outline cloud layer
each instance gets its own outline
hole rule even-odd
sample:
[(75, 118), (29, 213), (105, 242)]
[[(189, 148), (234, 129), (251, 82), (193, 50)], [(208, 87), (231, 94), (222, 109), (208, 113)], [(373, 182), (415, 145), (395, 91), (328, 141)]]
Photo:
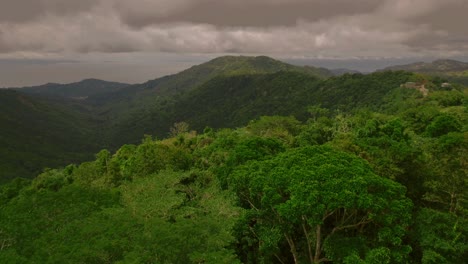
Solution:
[(468, 17), (464, 13), (468, 8), (468, 0), (265, 0), (44, 0), (0, 0), (0, 57), (25, 57), (58, 56), (93, 53), (112, 53), (157, 52), (210, 54), (215, 53), (256, 53), (297, 57), (378, 57), (439, 56), (444, 57), (464, 55), (468, 54)]

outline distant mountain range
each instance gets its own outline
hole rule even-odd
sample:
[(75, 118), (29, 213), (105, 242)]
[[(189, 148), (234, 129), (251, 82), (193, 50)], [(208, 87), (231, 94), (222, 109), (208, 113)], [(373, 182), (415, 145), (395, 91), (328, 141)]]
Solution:
[(418, 62), (410, 64), (393, 66), (386, 68), (382, 70), (401, 70), (413, 72), (426, 73), (448, 73), (468, 71), (468, 63), (458, 61), (454, 60), (444, 59), (436, 60), (432, 62)]
[(355, 70), (353, 70), (345, 68), (340, 68), (336, 69), (332, 69), (330, 70), (333, 74), (335, 76), (340, 76), (346, 74), (359, 74), (362, 72)]
[(454, 82), (463, 84), (468, 86), (468, 63), (458, 61), (454, 60), (444, 59), (436, 60), (432, 62), (420, 62), (404, 65), (400, 65), (396, 66), (388, 67), (382, 70), (384, 71), (393, 70), (391, 71), (401, 70), (418, 73), (438, 76), (444, 79), (449, 82)]
[[(245, 125), (249, 121), (264, 115), (293, 115), (300, 119), (307, 119), (307, 107), (320, 104), (324, 108), (350, 111), (359, 107), (377, 108), (385, 102), (387, 96), (402, 84), (411, 80), (415, 74), (407, 72), (378, 72), (365, 75), (344, 69), (331, 71), (321, 68), (296, 66), (266, 57), (224, 56), (190, 68), (177, 74), (166, 76), (140, 84), (131, 85), (90, 79), (70, 84), (47, 84), (42, 86), (0, 90), (0, 143), (4, 145), (0, 153), (0, 178), (30, 177), (45, 167), (54, 167), (88, 159), (98, 150), (104, 148), (116, 149), (124, 144), (139, 142), (145, 134), (166, 137), (171, 126), (177, 122), (187, 122), (192, 129), (202, 130), (207, 126), (214, 128), (231, 128)], [(454, 68), (452, 61), (437, 61), (438, 69), (465, 69), (461, 62)], [(425, 69), (431, 65), (405, 67)]]
[(78, 99), (84, 99), (90, 96), (92, 96), (105, 93), (114, 92), (124, 87), (128, 86), (128, 84), (113, 82), (109, 82), (101, 80), (95, 79), (86, 79), (79, 82), (72, 83), (66, 84), (50, 83), (38, 86), (27, 87), (19, 88), (10, 88), (12, 89), (32, 95), (38, 95), (52, 97), (60, 97)]
[[(92, 79), (87, 79), (76, 83), (64, 84), (51, 83), (38, 86), (20, 88), (0, 89), (0, 142), (2, 146), (0, 153), (0, 180), (15, 177), (30, 177), (37, 174), (45, 167), (55, 167), (92, 158), (93, 153), (102, 148), (109, 147), (118, 147), (122, 144), (138, 142), (144, 134), (155, 134), (165, 137), (170, 126), (177, 121), (183, 108), (181, 95), (183, 95), (183, 102), (192, 105), (198, 104), (185, 94), (213, 79), (277, 73), (281, 71), (302, 73), (320, 79), (324, 79), (332, 75), (328, 70), (311, 67), (298, 67), (266, 57), (224, 56), (190, 68), (177, 74), (167, 76), (136, 85), (131, 85)], [(227, 99), (223, 94), (218, 100)], [(225, 87), (212, 87), (217, 90)]]

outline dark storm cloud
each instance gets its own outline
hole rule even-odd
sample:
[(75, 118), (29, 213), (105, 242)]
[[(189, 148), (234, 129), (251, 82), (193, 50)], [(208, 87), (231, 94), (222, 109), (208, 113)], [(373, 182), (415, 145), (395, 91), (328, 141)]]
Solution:
[(0, 0), (0, 22), (4, 22), (17, 23), (33, 21), (43, 16), (51, 14), (63, 16), (91, 10), (91, 8), (99, 1), (91, 0)]
[(441, 49), (443, 50), (449, 47), (454, 51), (461, 51), (468, 55), (468, 27), (466, 26), (468, 23), (468, 17), (466, 13), (468, 9), (468, 1), (464, 0), (457, 1), (452, 1), (445, 5), (442, 0), (437, 7), (419, 16), (416, 16), (408, 19), (408, 24), (425, 25), (426, 29), (425, 32), (413, 37), (404, 43), (415, 49), (421, 48), (426, 49)]
[(468, 0), (269, 0), (78, 0), (0, 0), (0, 57), (31, 56), (36, 57), (66, 54), (159, 52), (208, 54), (229, 52), (236, 53), (255, 53), (326, 58), (331, 57), (380, 57), (435, 56), (466, 54), (466, 42), (468, 18), (464, 13), (468, 8)]
[(125, 23), (133, 27), (142, 27), (156, 24), (176, 22), (182, 22), (208, 24), (223, 27), (263, 27), (286, 26), (294, 26), (299, 19), (310, 21), (316, 21), (342, 15), (351, 15), (371, 12), (379, 6), (380, 1), (372, 0), (330, 0), (326, 1), (308, 0), (309, 1), (299, 0), (282, 1), (252, 0), (223, 1), (215, 0), (187, 1), (177, 1), (168, 8), (164, 9), (158, 11), (158, 6), (157, 1), (143, 1), (142, 5), (136, 6), (130, 1), (121, 0), (116, 2), (116, 8)]

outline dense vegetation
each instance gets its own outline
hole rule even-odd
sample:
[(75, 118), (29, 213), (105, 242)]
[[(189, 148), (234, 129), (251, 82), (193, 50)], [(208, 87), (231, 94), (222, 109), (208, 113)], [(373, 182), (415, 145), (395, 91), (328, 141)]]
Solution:
[(32, 95), (37, 95), (43, 97), (56, 97), (81, 99), (85, 99), (91, 96), (96, 96), (102, 94), (113, 93), (129, 85), (128, 84), (112, 82), (108, 82), (100, 80), (94, 79), (86, 79), (79, 82), (67, 84), (50, 83), (38, 86), (18, 88), (12, 88), (18, 91), (24, 93)]
[[(300, 73), (228, 77), (215, 80), (181, 98), (202, 98), (216, 92), (208, 88), (212, 85), (225, 91), (240, 92), (247, 98), (237, 101), (234, 97), (229, 98), (226, 112), (213, 100), (186, 106), (201, 110), (209, 103), (224, 115), (231, 111), (237, 111), (240, 118), (244, 112), (252, 120), (242, 127), (233, 129), (215, 129), (207, 127), (202, 132), (190, 131), (189, 124), (198, 120), (194, 117), (184, 116), (170, 129), (171, 136), (164, 139), (147, 136), (137, 145), (122, 145), (116, 152), (100, 151), (93, 161), (45, 171), (33, 180), (16, 179), (0, 187), (0, 263), (324, 263), (462, 263), (468, 258), (467, 187), (468, 128), (467, 91), (462, 89), (441, 90), (435, 83), (427, 98), (416, 90), (397, 88), (401, 83), (424, 77), (402, 72), (367, 75), (347, 75), (323, 81)], [(282, 105), (269, 102), (262, 91), (258, 93), (254, 87), (267, 87), (264, 91), (278, 94), (277, 100), (285, 105), (284, 116), (256, 116), (276, 113), (271, 110)], [(204, 112), (197, 127), (219, 114)], [(244, 119), (228, 119), (233, 126), (240, 126)], [(269, 111), (249, 114), (251, 109), (263, 107)], [(279, 91), (289, 84), (293, 87), (286, 94)], [(240, 102), (252, 99), (254, 108)], [(224, 125), (213, 121), (216, 128)]]
[(112, 120), (109, 129), (110, 142), (117, 146), (127, 143), (136, 143), (143, 134), (156, 135), (161, 138), (168, 135), (168, 128), (174, 123), (183, 121), (189, 123), (194, 130), (201, 132), (206, 125), (215, 128), (233, 128), (245, 125), (248, 121), (264, 115), (293, 115), (303, 122), (307, 117), (307, 110), (310, 105), (320, 104), (325, 108), (335, 110), (349, 111), (357, 107), (365, 107), (378, 108), (382, 103), (383, 98), (395, 88), (413, 78), (413, 74), (405, 72), (389, 72), (366, 75), (359, 74), (323, 79), (307, 73), (292, 71), (281, 71), (276, 73), (266, 74), (255, 74), (224, 76), (215, 77), (191, 90), (176, 96), (158, 98), (150, 105), (129, 112)]
[(0, 182), (17, 177), (31, 178), (37, 175), (46, 167), (56, 167), (71, 163), (90, 159), (94, 156), (91, 154), (103, 147), (99, 142), (99, 130), (96, 129), (100, 122), (84, 108), (75, 102), (67, 100), (56, 100), (32, 97), (16, 91), (6, 90), (0, 90), (0, 145)]
[[(401, 72), (370, 75), (349, 75), (337, 78), (325, 79), (331, 74), (323, 69), (293, 66), (267, 57), (240, 57), (226, 56), (195, 66), (180, 73), (160, 78), (143, 84), (128, 86), (91, 79), (64, 85), (54, 84), (18, 89), (13, 93), (1, 90), (3, 100), (0, 109), (0, 137), (5, 147), (0, 154), (0, 181), (15, 177), (33, 177), (45, 167), (55, 167), (73, 162), (89, 160), (96, 151), (103, 148), (115, 150), (125, 143), (138, 143), (144, 134), (166, 137), (172, 124), (183, 121), (190, 123), (192, 128), (201, 132), (206, 125), (215, 128), (243, 126), (250, 120), (266, 115), (293, 115), (302, 121), (306, 119), (308, 105), (321, 103), (327, 108), (348, 110), (357, 106), (378, 105), (383, 96), (407, 80), (411, 74)], [(42, 107), (30, 108), (36, 104)], [(355, 94), (366, 95), (362, 97)]]
[(383, 70), (389, 71), (390, 70), (395, 71), (402, 70), (411, 72), (428, 74), (440, 77), (447, 81), (461, 83), (468, 86), (468, 63), (452, 60), (444, 59), (446, 60), (438, 60), (428, 63), (421, 62), (404, 65), (395, 66), (389, 67)]

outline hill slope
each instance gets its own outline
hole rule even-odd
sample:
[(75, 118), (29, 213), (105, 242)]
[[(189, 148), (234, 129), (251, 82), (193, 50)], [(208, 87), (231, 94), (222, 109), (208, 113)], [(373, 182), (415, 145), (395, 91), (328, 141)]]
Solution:
[(145, 108), (115, 122), (108, 130), (113, 134), (109, 137), (116, 146), (126, 143), (137, 143), (144, 134), (156, 135), (161, 138), (167, 136), (172, 125), (178, 122), (187, 122), (191, 128), (200, 131), (207, 126), (216, 128), (244, 126), (248, 121), (264, 115), (293, 115), (300, 119), (305, 119), (307, 115), (307, 110), (309, 106), (321, 104), (325, 108), (347, 111), (360, 107), (378, 108), (384, 101), (385, 96), (393, 90), (409, 80), (412, 74), (407, 72), (386, 72), (367, 75), (358, 74), (335, 77), (324, 80), (305, 73), (297, 72), (279, 72), (270, 74), (256, 74), (225, 76), (219, 76), (179, 96), (168, 99), (149, 108)]
[[(109, 120), (107, 130), (116, 135), (115, 127), (126, 127), (119, 134), (111, 139), (109, 144), (117, 147), (122, 143), (139, 141), (143, 134), (154, 134), (163, 135), (168, 128), (168, 124), (172, 125), (173, 113), (168, 113), (168, 107), (173, 107), (174, 103), (193, 90), (215, 78), (267, 74), (281, 72), (296, 72), (305, 74), (318, 79), (324, 79), (329, 77), (333, 74), (325, 69), (308, 66), (302, 67), (289, 64), (264, 56), (251, 57), (247, 56), (223, 56), (190, 68), (179, 73), (152, 80), (142, 84), (132, 85), (115, 92), (102, 94), (90, 97), (84, 102), (94, 106), (96, 114), (102, 118)], [(131, 133), (135, 136), (125, 137)], [(165, 115), (169, 115), (166, 119)]]
[[(115, 83), (92, 79), (70, 84), (50, 84), (1, 91), (0, 100), (0, 140), (4, 147), (0, 152), (0, 178), (31, 177), (46, 167), (55, 167), (89, 158), (98, 149), (110, 146), (118, 147), (122, 144), (139, 141), (145, 133), (162, 135), (176, 118), (172, 115), (179, 115), (179, 112), (174, 110), (174, 102), (178, 101), (181, 95), (216, 77), (225, 76), (239, 76), (287, 71), (301, 72), (316, 76), (329, 76), (326, 70), (309, 67), (297, 67), (266, 57), (241, 57), (227, 56), (215, 59), (201, 65), (195, 66), (180, 73), (150, 81), (143, 84), (130, 86), (120, 83)], [(161, 115), (159, 109), (170, 110), (168, 119)], [(128, 130), (114, 130), (115, 124), (123, 124)], [(158, 120), (164, 119), (168, 121), (153, 123), (156, 114)], [(114, 135), (109, 139), (108, 134)]]
[[(418, 96), (414, 89), (398, 88), (393, 103), (399, 106), (394, 112), (359, 111), (352, 113), (317, 111), (317, 115), (302, 123), (290, 117), (265, 117), (250, 122), (248, 126), (233, 130), (207, 131), (202, 134), (180, 131), (170, 138), (160, 140), (147, 137), (139, 145), (125, 145), (113, 154), (106, 150), (99, 151), (94, 161), (47, 171), (31, 181), (19, 179), (0, 186), (0, 263), (307, 263), (331, 262), (336, 263), (465, 263), (467, 258), (468, 221), (466, 215), (468, 192), (466, 177), (466, 167), (468, 155), (468, 114), (466, 107), (468, 91), (448, 90), (435, 92), (427, 97)], [(367, 76), (349, 75), (323, 82), (306, 75), (286, 73), (221, 77), (195, 90), (184, 99), (208, 97), (202, 102), (223, 107), (222, 102), (238, 104), (246, 100), (256, 101), (260, 97), (271, 98), (268, 93), (290, 95), (306, 91), (315, 100), (328, 98), (327, 104), (347, 101), (349, 95), (359, 105), (380, 106), (383, 96), (410, 74), (403, 72), (384, 72)], [(217, 93), (229, 95), (223, 99)]]
[(152, 80), (142, 84), (138, 84), (127, 87), (117, 92), (98, 95), (89, 98), (88, 102), (98, 105), (106, 105), (104, 112), (110, 110), (116, 112), (120, 109), (125, 109), (126, 113), (128, 107), (152, 105), (157, 98), (178, 94), (191, 90), (217, 76), (229, 76), (251, 74), (262, 74), (273, 73), (281, 71), (286, 71), (303, 72), (321, 78), (326, 78), (332, 76), (332, 73), (325, 69), (308, 66), (304, 67), (295, 66), (264, 56), (251, 57), (247, 56), (223, 56), (199, 65), (194, 66), (179, 73)]
[(33, 177), (45, 167), (57, 167), (68, 163), (82, 161), (91, 157), (90, 154), (102, 147), (96, 143), (96, 127), (98, 123), (84, 109), (80, 109), (70, 103), (68, 107), (57, 101), (35, 98), (12, 90), (0, 90), (0, 146), (0, 181), (16, 177)]
[(401, 70), (413, 72), (433, 75), (438, 76), (444, 79), (444, 81), (459, 83), (466, 85), (468, 85), (468, 63), (452, 60), (444, 59), (446, 60), (437, 60), (429, 63), (421, 62), (411, 64), (395, 66), (390, 67), (383, 69), (384, 71), (389, 70)]
[(124, 87), (128, 86), (128, 84), (113, 82), (109, 82), (101, 80), (95, 79), (86, 79), (79, 82), (65, 84), (49, 83), (44, 85), (28, 87), (18, 88), (13, 88), (13, 89), (32, 95), (37, 95), (49, 97), (60, 97), (78, 99), (83, 99), (92, 96), (104, 93), (114, 92)]
[(232, 57), (228, 56), (215, 59), (207, 63), (190, 68), (178, 74), (168, 76), (139, 85), (124, 87), (111, 92), (94, 95), (81, 101), (40, 97), (36, 98), (16, 91), (3, 91), (0, 111), (1, 139), (5, 147), (0, 155), (8, 175), (2, 177), (14, 177), (19, 175), (14, 168), (22, 170), (21, 175), (30, 175), (46, 166), (51, 167), (85, 159), (96, 149), (105, 147), (114, 150), (124, 144), (139, 142), (145, 134), (155, 135), (161, 138), (167, 137), (171, 126), (176, 122), (188, 122), (191, 128), (201, 131), (207, 126), (218, 128), (243, 126), (249, 121), (264, 115), (293, 115), (302, 120), (306, 119), (308, 106), (320, 105), (325, 108), (349, 111), (359, 107), (378, 108), (383, 102), (387, 94), (409, 80), (413, 74), (406, 72), (381, 72), (367, 75), (351, 74), (326, 79), (327, 72), (311, 67), (297, 67), (265, 57)]
[(426, 73), (447, 73), (464, 71), (468, 71), (468, 63), (452, 60), (445, 59), (443, 60), (437, 60), (429, 63), (423, 62), (419, 62), (410, 64), (393, 66), (385, 68), (384, 70), (401, 70), (413, 72)]

